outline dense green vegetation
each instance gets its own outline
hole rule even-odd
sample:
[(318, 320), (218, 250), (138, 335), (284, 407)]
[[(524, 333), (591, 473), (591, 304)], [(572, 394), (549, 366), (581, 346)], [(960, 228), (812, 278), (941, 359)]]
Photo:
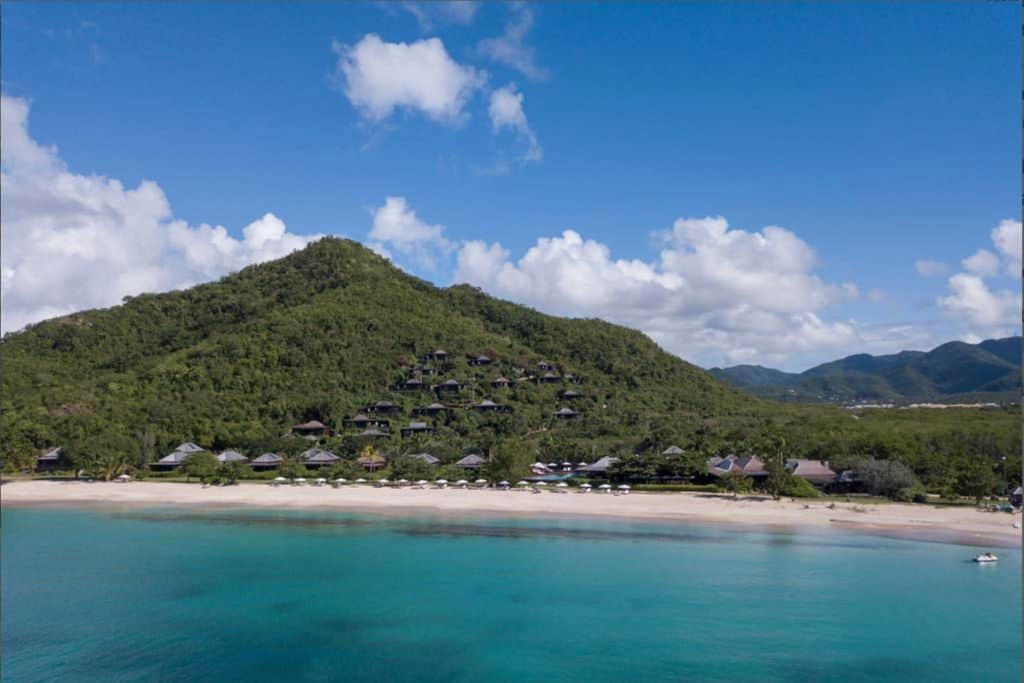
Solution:
[(787, 373), (759, 366), (747, 365), (710, 369), (711, 374), (735, 387), (764, 398), (813, 403), (868, 401), (905, 403), (916, 402), (1017, 402), (1021, 386), (1021, 337), (985, 341), (974, 345), (961, 342), (946, 343), (928, 352), (909, 351), (883, 356), (859, 354), (814, 367), (801, 373)]
[[(390, 400), (402, 407), (387, 437), (373, 442), (391, 461), (383, 476), (424, 477), (421, 463), (400, 456), (426, 451), (440, 458), (444, 468), (471, 451), (491, 456), (486, 475), (513, 481), (531, 461), (591, 461), (608, 454), (626, 458), (620, 467), (642, 470), (668, 445), (679, 445), (687, 453), (653, 465), (682, 476), (698, 471), (707, 454), (740, 451), (825, 459), (843, 467), (866, 458), (905, 463), (923, 487), (938, 491), (997, 490), (1020, 475), (1020, 424), (1017, 410), (850, 411), (824, 406), (786, 405), (748, 397), (662, 350), (641, 333), (596, 320), (556, 318), (486, 296), (468, 285), (440, 289), (402, 272), (355, 242), (327, 238), (284, 259), (250, 267), (220, 281), (177, 292), (133, 297), (113, 309), (84, 312), (38, 324), (23, 332), (7, 335), (0, 346), (0, 440), (6, 470), (30, 470), (40, 449), (61, 444), (73, 466), (106, 478), (126, 469), (138, 472), (183, 441), (193, 441), (213, 450), (236, 448), (251, 457), (270, 450), (292, 458), (312, 445), (305, 439), (288, 435), (291, 424), (320, 419), (336, 431), (320, 444), (344, 458), (334, 469), (339, 476), (360, 475), (357, 457), (367, 443), (342, 422), (377, 400)], [(415, 375), (417, 358), (438, 348), (448, 351), (448, 361), (427, 363), (439, 374), (422, 378), (431, 385), (452, 377), (464, 385), (458, 394), (393, 390), (394, 385)], [(454, 408), (438, 416), (422, 418), (437, 432), (403, 438), (398, 431), (410, 421), (410, 409), (439, 401)], [(581, 384), (520, 381), (511, 388), (492, 388), (498, 376), (521, 380), (541, 372), (540, 361), (554, 362), (560, 373), (580, 375)], [(478, 413), (467, 408), (485, 398), (512, 408), (512, 413)], [(235, 468), (209, 470), (208, 461), (195, 476), (237, 479)], [(582, 414), (578, 419), (556, 420), (553, 412), (569, 405)], [(495, 360), (490, 366), (470, 366), (465, 359), (484, 354)], [(582, 394), (570, 403), (558, 398), (567, 389)], [(777, 493), (792, 485), (781, 477)], [(288, 460), (282, 473), (297, 466)]]

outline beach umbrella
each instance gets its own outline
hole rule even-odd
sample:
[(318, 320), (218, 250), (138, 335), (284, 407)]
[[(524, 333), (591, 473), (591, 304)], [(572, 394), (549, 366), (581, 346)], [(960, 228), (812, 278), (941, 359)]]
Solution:
[(631, 488), (629, 485), (625, 484), (617, 486), (619, 490), (629, 491)]
[[(517, 482), (516, 486), (519, 487), (524, 487), (528, 486), (528, 482), (524, 481), (526, 480), (522, 480), (518, 482)], [(507, 482), (503, 482), (501, 483), (506, 483), (507, 485)]]
[(417, 486), (424, 486), (428, 484), (429, 483), (425, 480), (417, 480), (416, 483)]
[(116, 478), (119, 481), (126, 482), (131, 480), (131, 476), (126, 473), (122, 474)]
[(611, 490), (611, 486), (608, 484), (601, 484), (598, 488), (603, 491), (607, 492)]
[(572, 463), (568, 462), (563, 462), (562, 465), (562, 467), (571, 467), (572, 465)]
[(474, 483), (478, 485), (485, 485), (487, 484), (487, 480), (483, 479), (476, 479)]
[(509, 486), (509, 482), (504, 480), (503, 480), (498, 483), (499, 488), (508, 488)]
[(337, 483), (343, 484), (348, 482), (347, 481), (345, 478), (338, 478), (334, 481)]
[(592, 487), (590, 484), (584, 484), (580, 485), (581, 492), (586, 493), (590, 491)]
[(304, 478), (299, 477), (301, 478), (296, 478), (294, 481), (295, 484), (303, 485), (308, 481)]
[(282, 476), (278, 476), (273, 479), (274, 482), (286, 482), (289, 480), (288, 479)]
[(577, 464), (578, 467), (583, 467), (587, 466), (588, 463), (582, 461)]
[(467, 480), (461, 479), (454, 483), (457, 486), (463, 487), (467, 486), (468, 482)]
[(410, 483), (409, 482), (409, 480), (403, 478), (398, 481), (398, 483), (402, 485)]
[(366, 479), (364, 478), (357, 478), (355, 481), (355, 483), (366, 483)]
[(552, 468), (554, 468), (558, 466), (557, 463), (551, 462), (549, 463), (547, 463), (547, 467)]
[(444, 488), (448, 485), (448, 481), (445, 479), (439, 479), (435, 482), (439, 488)]
[(558, 488), (564, 488), (568, 487), (568, 484), (565, 482), (560, 482), (555, 486)]
[(327, 480), (324, 478), (317, 478), (315, 482), (316, 486), (321, 486), (327, 483)]

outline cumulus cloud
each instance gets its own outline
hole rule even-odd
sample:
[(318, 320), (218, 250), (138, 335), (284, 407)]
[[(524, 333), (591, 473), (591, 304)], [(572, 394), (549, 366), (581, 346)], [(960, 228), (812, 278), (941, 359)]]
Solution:
[(233, 238), (224, 227), (204, 225), (194, 228), (174, 218), (168, 201), (160, 186), (146, 179), (134, 188), (127, 188), (118, 180), (96, 175), (80, 175), (69, 171), (53, 146), (42, 146), (30, 137), (28, 129), (29, 102), (0, 94), (0, 157), (3, 166), (0, 181), (0, 290), (4, 302), (0, 313), (0, 330), (9, 332), (41, 320), (87, 308), (105, 307), (119, 303), (124, 296), (176, 288), (216, 277), (249, 264), (282, 256), (320, 236), (291, 235), (277, 217), (269, 213), (242, 229), (242, 239)]
[(435, 121), (456, 126), (465, 119), (464, 107), (475, 92), (486, 84), (486, 73), (458, 63), (451, 58), (440, 39), (432, 38), (409, 43), (388, 43), (372, 32), (352, 46), (333, 43), (332, 48), (338, 57), (337, 72), (345, 94), (352, 105), (368, 120), (379, 121), (388, 118), (397, 108), (418, 111)]
[[(961, 262), (966, 272), (956, 273), (947, 280), (948, 293), (936, 299), (936, 303), (949, 319), (960, 327), (964, 338), (971, 339), (1019, 334), (1022, 302), (1019, 283), (1021, 267), (1021, 222), (1006, 218), (988, 233), (996, 252), (982, 248)], [(999, 280), (1013, 279), (1017, 284), (1011, 289), (999, 286)]]
[(493, 129), (498, 132), (504, 129), (511, 129), (527, 142), (528, 148), (523, 157), (523, 162), (540, 161), (543, 157), (543, 151), (534, 133), (527, 120), (523, 107), (524, 95), (517, 90), (515, 83), (511, 83), (492, 92), (490, 96), (489, 107), (489, 113)]
[(548, 70), (536, 65), (534, 48), (525, 43), (526, 36), (534, 24), (533, 12), (526, 3), (515, 3), (510, 5), (511, 17), (503, 35), (482, 40), (478, 46), (479, 51), (491, 60), (517, 70), (530, 79), (543, 79), (548, 77)]
[(917, 260), (915, 263), (915, 269), (920, 275), (927, 276), (942, 275), (949, 271), (949, 267), (944, 263), (939, 261), (929, 260)]
[(458, 253), (455, 281), (473, 283), (496, 295), (524, 303), (551, 314), (600, 317), (644, 331), (666, 349), (700, 363), (779, 362), (793, 355), (815, 349), (848, 347), (860, 338), (856, 324), (848, 321), (827, 321), (819, 315), (824, 308), (857, 295), (853, 285), (826, 283), (811, 272), (816, 260), (812, 249), (793, 233), (774, 225), (757, 232), (731, 229), (722, 217), (677, 220), (671, 229), (656, 235), (663, 245), (656, 261), (614, 259), (608, 246), (568, 229), (557, 237), (541, 238), (516, 261), (503, 246), (476, 241), (464, 243)]
[(435, 267), (439, 258), (451, 253), (455, 246), (444, 236), (445, 226), (428, 224), (417, 216), (416, 212), (410, 208), (405, 198), (389, 196), (383, 205), (374, 210), (372, 227), (368, 237), (373, 249), (391, 260), (390, 248), (411, 257), (419, 264), (431, 269)]

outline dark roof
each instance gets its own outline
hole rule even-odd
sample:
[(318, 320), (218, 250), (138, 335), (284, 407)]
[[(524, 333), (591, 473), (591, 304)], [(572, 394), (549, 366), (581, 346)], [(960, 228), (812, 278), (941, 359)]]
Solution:
[(61, 447), (56, 447), (37, 457), (37, 461), (48, 462), (55, 462), (59, 460), (61, 451)]
[(498, 404), (488, 399), (484, 399), (473, 407), (480, 408), (494, 408), (499, 407)]
[(477, 454), (469, 454), (464, 457), (455, 463), (458, 466), (465, 467), (483, 465), (486, 461), (483, 457)]
[(386, 400), (382, 400), (376, 402), (372, 407), (379, 408), (391, 408), (397, 406), (393, 402)]
[(312, 430), (320, 430), (327, 429), (328, 426), (317, 420), (312, 420), (307, 422), (293, 426), (292, 429), (301, 431)]
[(428, 409), (443, 410), (447, 409), (445, 408), (447, 407), (442, 404), (438, 403), (433, 403), (425, 407)]
[(336, 455), (329, 451), (316, 448), (303, 452), (300, 456), (300, 460), (305, 463), (326, 463), (340, 460), (339, 456)]
[(611, 465), (619, 460), (619, 458), (611, 456), (606, 456), (601, 458), (592, 464), (578, 469), (581, 471), (588, 472), (605, 472)]
[(216, 457), (218, 461), (223, 463), (228, 462), (248, 462), (248, 458), (234, 450), (227, 450), (217, 455)]
[(268, 452), (263, 454), (252, 460), (252, 464), (276, 464), (282, 462), (282, 456)]

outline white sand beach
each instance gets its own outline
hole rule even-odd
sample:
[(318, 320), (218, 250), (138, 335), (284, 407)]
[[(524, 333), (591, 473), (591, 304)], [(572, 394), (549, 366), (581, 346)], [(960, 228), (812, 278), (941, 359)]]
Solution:
[(169, 505), (190, 507), (247, 506), (270, 508), (328, 508), (379, 513), (407, 513), (417, 511), (457, 515), (525, 515), (537, 517), (600, 516), (699, 523), (704, 522), (731, 524), (767, 529), (844, 530), (945, 542), (1020, 548), (1023, 531), (1012, 526), (1022, 516), (988, 512), (969, 507), (945, 507), (888, 503), (783, 500), (690, 493), (633, 493), (618, 496), (600, 493), (504, 491), (492, 489), (381, 488), (350, 486), (340, 488), (247, 483), (235, 486), (204, 488), (198, 484), (158, 482), (115, 482), (13, 481), (0, 486), (0, 499), (4, 506), (57, 504)]

